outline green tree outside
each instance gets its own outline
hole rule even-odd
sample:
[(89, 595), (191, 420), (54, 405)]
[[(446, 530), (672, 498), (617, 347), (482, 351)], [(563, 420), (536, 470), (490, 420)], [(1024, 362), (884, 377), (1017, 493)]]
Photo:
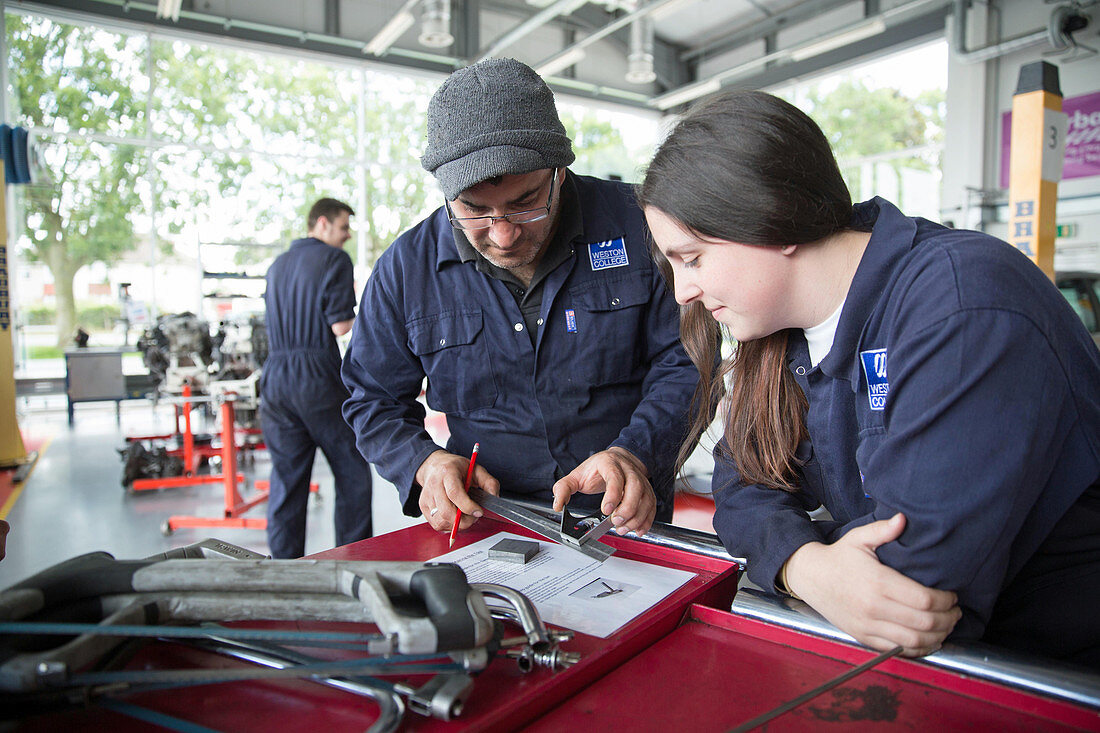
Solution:
[[(47, 265), (56, 284), (58, 344), (67, 344), (78, 321), (72, 280), (81, 268), (98, 261), (111, 266), (141, 242), (156, 240), (158, 254), (183, 256), (194, 241), (281, 245), (304, 234), (307, 209), (321, 195), (344, 199), (356, 209), (355, 232), (370, 265), (397, 236), (443, 202), (433, 178), (421, 168), (427, 103), (438, 82), (396, 78), (361, 66), (318, 61), (65, 24), (32, 15), (8, 13), (6, 23), (14, 120), (37, 131), (47, 171), (39, 182), (18, 189), (26, 222), (27, 258)], [(633, 178), (653, 151), (629, 149), (615, 124), (589, 110), (571, 106), (562, 115), (577, 154), (577, 172)], [(282, 247), (239, 247), (235, 261), (259, 271)]]
[(7, 15), (10, 74), (17, 118), (22, 125), (89, 135), (89, 139), (41, 138), (48, 172), (45, 180), (19, 188), (26, 214), (26, 233), (30, 240), (29, 259), (45, 263), (53, 276), (58, 304), (57, 329), (59, 346), (68, 342), (77, 322), (72, 280), (79, 269), (95, 261), (110, 261), (134, 245), (130, 214), (143, 208), (139, 187), (149, 161), (145, 149), (131, 145), (106, 145), (97, 140), (110, 135), (144, 135), (145, 109), (140, 99), (149, 84), (140, 67), (144, 40), (17, 15)]
[(588, 110), (572, 105), (561, 105), (560, 117), (573, 144), (576, 160), (571, 169), (579, 173), (601, 177), (616, 175), (627, 181), (635, 181), (653, 154), (653, 149), (635, 150), (627, 145), (620, 130), (611, 122)]
[[(855, 200), (869, 198), (882, 183), (875, 177), (884, 166), (899, 181), (905, 170), (934, 171), (940, 169), (939, 150), (944, 137), (945, 94), (943, 90), (926, 90), (915, 96), (908, 96), (898, 89), (886, 87), (871, 88), (862, 80), (844, 80), (828, 92), (819, 85), (812, 87), (804, 99), (803, 108), (823, 130), (842, 166), (842, 171)], [(873, 166), (871, 179), (865, 182), (858, 160), (881, 155), (884, 165)], [(904, 151), (919, 149), (911, 155), (903, 155)]]

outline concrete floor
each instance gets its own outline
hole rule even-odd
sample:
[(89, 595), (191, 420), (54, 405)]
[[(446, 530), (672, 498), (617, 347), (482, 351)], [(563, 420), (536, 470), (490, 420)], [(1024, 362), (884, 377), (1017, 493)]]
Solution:
[[(113, 403), (77, 404), (73, 428), (68, 427), (64, 397), (34, 398), (34, 404), (20, 405), (20, 427), (30, 439), (46, 439), (45, 449), (6, 518), (12, 526), (7, 542), (7, 556), (0, 564), (0, 588), (4, 588), (54, 564), (83, 553), (102, 550), (122, 559), (142, 558), (213, 537), (265, 554), (268, 550), (264, 530), (207, 528), (177, 530), (168, 537), (160, 529), (170, 515), (222, 516), (225, 491), (220, 484), (137, 492), (125, 491), (120, 483), (123, 465), (117, 450), (125, 445), (126, 436), (170, 433), (174, 418), (173, 407), (164, 404), (156, 408), (146, 401), (123, 402), (118, 423)], [(307, 554), (334, 547), (332, 476), (322, 453), (318, 452), (312, 477), (320, 486), (320, 494), (311, 497), (307, 523)], [(373, 508), (375, 534), (382, 534), (423, 521), (402, 516), (395, 487), (375, 475)], [(262, 451), (253, 463), (240, 468), (249, 480), (245, 494), (251, 492), (251, 480), (268, 478), (271, 464)], [(264, 504), (251, 509), (247, 516), (264, 517)], [(216, 429), (213, 424), (203, 427), (201, 419), (195, 431)]]

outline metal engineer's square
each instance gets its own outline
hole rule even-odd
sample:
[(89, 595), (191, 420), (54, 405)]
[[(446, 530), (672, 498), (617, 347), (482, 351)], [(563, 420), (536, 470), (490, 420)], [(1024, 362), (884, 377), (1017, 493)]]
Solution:
[(524, 564), (537, 555), (540, 549), (539, 542), (510, 539), (503, 539), (488, 550), (488, 559), (493, 560), (501, 560), (520, 564)]

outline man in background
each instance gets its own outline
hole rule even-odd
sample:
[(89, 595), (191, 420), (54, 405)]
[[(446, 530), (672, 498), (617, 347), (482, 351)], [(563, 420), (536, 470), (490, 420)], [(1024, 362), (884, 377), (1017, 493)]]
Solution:
[(321, 198), (309, 210), (307, 238), (296, 240), (271, 266), (266, 276), (266, 325), (271, 351), (263, 367), (261, 413), (264, 437), (272, 459), (267, 531), (269, 548), (274, 558), (298, 558), (305, 553), (306, 510), (313, 462), (318, 446), (324, 453), (335, 479), (335, 541), (340, 546), (372, 536), (371, 500), (372, 488), (370, 468), (356, 447), (353, 433), (341, 415), (341, 405), (349, 395), (339, 376), (340, 356), (336, 339), (352, 329), (355, 302), (352, 260), (343, 248), (350, 237), (351, 206), (332, 198)]

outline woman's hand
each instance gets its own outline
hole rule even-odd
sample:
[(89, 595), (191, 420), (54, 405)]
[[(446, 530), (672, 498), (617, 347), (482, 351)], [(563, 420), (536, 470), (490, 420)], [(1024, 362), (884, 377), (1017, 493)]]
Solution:
[(899, 513), (890, 519), (877, 521), (850, 531), (833, 544), (807, 543), (794, 552), (785, 565), (788, 590), (802, 599), (836, 626), (867, 646), (880, 651), (886, 651), (900, 644), (904, 656), (921, 656), (938, 650), (961, 616), (955, 593), (926, 587), (880, 562), (875, 552), (876, 548), (899, 537), (905, 528), (905, 516)]

